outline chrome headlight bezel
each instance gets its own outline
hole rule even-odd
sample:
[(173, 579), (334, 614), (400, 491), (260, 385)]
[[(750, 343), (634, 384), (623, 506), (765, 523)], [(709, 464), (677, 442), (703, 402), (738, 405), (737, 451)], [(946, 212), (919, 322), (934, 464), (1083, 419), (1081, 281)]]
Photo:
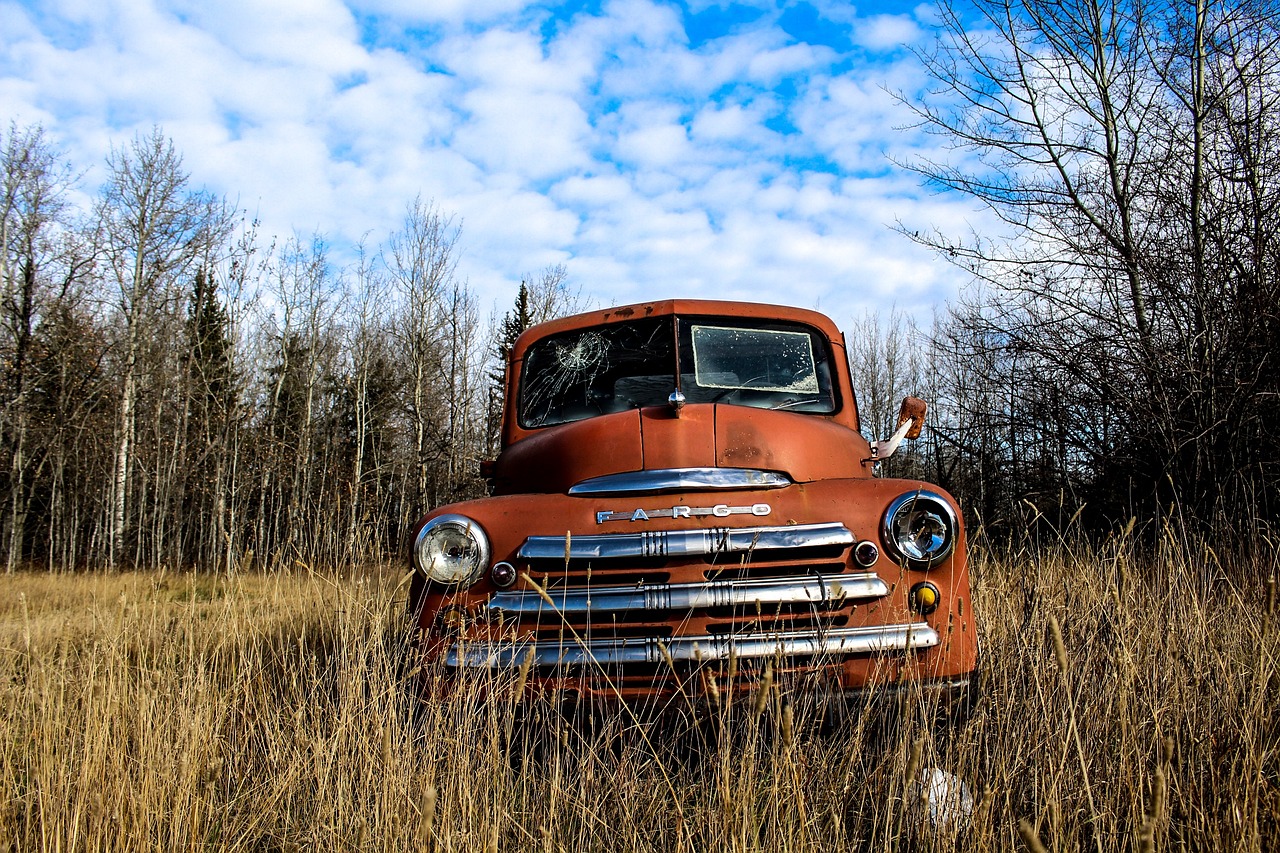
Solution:
[(947, 500), (932, 491), (918, 490), (902, 494), (891, 503), (885, 513), (882, 524), (882, 540), (887, 551), (900, 564), (912, 569), (928, 569), (936, 567), (948, 558), (954, 551), (959, 534), (959, 522), (955, 510)]
[(416, 536), (413, 552), (415, 567), (428, 581), (445, 586), (469, 586), (475, 583), (489, 566), (490, 558), (489, 540), (478, 523), (471, 518), (458, 514), (444, 514), (431, 519), (425, 523)]

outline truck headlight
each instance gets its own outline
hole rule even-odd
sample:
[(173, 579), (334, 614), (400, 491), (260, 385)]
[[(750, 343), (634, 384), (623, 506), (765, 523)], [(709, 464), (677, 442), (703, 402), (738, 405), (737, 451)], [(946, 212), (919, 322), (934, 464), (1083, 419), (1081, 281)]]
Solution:
[(953, 551), (958, 531), (958, 522), (954, 511), (949, 502), (933, 492), (921, 490), (901, 495), (891, 503), (885, 514), (883, 525), (883, 539), (885, 546), (899, 563), (914, 569), (926, 569), (937, 565)]
[(447, 585), (462, 584), (469, 585), (477, 580), (489, 561), (489, 543), (482, 529), (474, 520), (458, 514), (445, 514), (431, 519), (420, 530), (415, 541), (414, 552), (417, 568), (431, 581)]

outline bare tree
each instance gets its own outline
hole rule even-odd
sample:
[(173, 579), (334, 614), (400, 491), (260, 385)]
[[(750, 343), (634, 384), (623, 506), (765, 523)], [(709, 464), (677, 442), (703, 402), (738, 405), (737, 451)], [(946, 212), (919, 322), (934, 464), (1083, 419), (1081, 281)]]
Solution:
[[(174, 146), (157, 131), (111, 152), (106, 181), (89, 217), (69, 203), (72, 179), (38, 130), (10, 130), (0, 149), (0, 532), (6, 569), (44, 557), (51, 568), (77, 565), (235, 567), (381, 559), (400, 550), (405, 531), (432, 503), (476, 494), (484, 425), (485, 351), (474, 293), (454, 275), (459, 231), (452, 218), (419, 200), (408, 208), (403, 228), (346, 273), (334, 270), (325, 241), (293, 239), (258, 256), (255, 228), (215, 197), (193, 190)], [(568, 299), (562, 268), (550, 268), (536, 284), (547, 313)]]
[(345, 348), (349, 359), (345, 392), (349, 420), (350, 488), (345, 548), (348, 561), (355, 561), (378, 553), (377, 547), (387, 538), (383, 529), (391, 523), (379, 506), (386, 498), (385, 475), (394, 467), (388, 447), (394, 439), (392, 432), (393, 403), (399, 377), (394, 370), (395, 357), (389, 344), (389, 290), (386, 277), (361, 246), (352, 278), (354, 289), (350, 300), (351, 314), (347, 327)]
[(455, 284), (456, 249), (460, 231), (451, 218), (432, 205), (417, 198), (407, 207), (401, 230), (391, 236), (382, 257), (397, 297), (396, 314), (391, 327), (406, 366), (407, 383), (405, 407), (410, 421), (413, 440), (415, 490), (405, 511), (413, 515), (439, 501), (434, 474), (436, 460), (449, 451), (444, 444), (447, 401), (440, 393), (445, 383), (449, 312), (446, 305)]
[(40, 372), (39, 327), (54, 301), (65, 297), (91, 264), (91, 255), (69, 223), (66, 194), (75, 181), (38, 126), (20, 130), (12, 123), (0, 146), (0, 350), (3, 354), (3, 383), (0, 387), (0, 443), (7, 457), (6, 572), (11, 572), (25, 551), (27, 518), (35, 469), (48, 462), (48, 447), (31, 452), (33, 378)]
[(342, 296), (329, 263), (327, 246), (319, 236), (306, 241), (292, 237), (267, 265), (269, 301), (263, 304), (261, 355), (259, 363), (265, 365), (265, 395), (255, 460), (259, 474), (255, 540), (258, 552), (267, 560), (304, 556), (311, 558), (321, 523), (311, 512), (319, 503), (315, 500), (316, 478), (327, 476), (327, 471), (318, 470), (315, 452), (323, 440), (318, 434), (324, 391), (322, 380), (336, 356), (338, 316), (342, 309)]
[(445, 350), (446, 355), (443, 378), (446, 404), (442, 438), (443, 462), (443, 496), (450, 501), (475, 496), (480, 492), (478, 476), (484, 417), (482, 396), (485, 359), (475, 298), (462, 284), (455, 282), (449, 292), (446, 305), (449, 333)]
[(902, 400), (907, 395), (921, 396), (930, 404), (931, 414), (927, 421), (929, 431), (922, 441), (912, 442), (903, 447), (890, 459), (878, 464), (878, 470), (885, 475), (918, 477), (930, 476), (928, 456), (924, 449), (930, 438), (938, 418), (936, 397), (940, 390), (932, 380), (928, 366), (929, 344), (914, 318), (895, 307), (886, 312), (867, 311), (848, 328), (846, 336), (847, 354), (858, 400), (858, 411), (862, 432), (872, 440), (890, 435), (895, 428)]
[(245, 404), (250, 377), (247, 350), (246, 325), (257, 298), (257, 278), (263, 266), (258, 260), (257, 222), (249, 222), (226, 252), (207, 258), (203, 265), (214, 285), (207, 301), (213, 322), (206, 323), (189, 313), (191, 363), (200, 365), (195, 373), (192, 391), (207, 416), (199, 426), (199, 443), (195, 451), (200, 458), (211, 459), (209, 481), (203, 484), (206, 513), (192, 513), (193, 544), (187, 557), (196, 564), (231, 570), (235, 564), (244, 484), (239, 472), (246, 469), (242, 439), (250, 423), (250, 409)]
[(528, 316), (531, 325), (587, 310), (588, 302), (581, 292), (581, 288), (572, 286), (566, 267), (562, 264), (553, 264), (543, 268), (539, 273), (524, 275), (521, 286), (527, 286), (528, 300)]
[(850, 326), (846, 335), (847, 350), (852, 374), (859, 399), (859, 414), (863, 431), (872, 439), (888, 435), (895, 427), (900, 404), (905, 394), (921, 394), (922, 375), (921, 334), (914, 319), (894, 307), (885, 315), (877, 311), (868, 311)]
[(1112, 516), (1132, 512), (1131, 496), (1163, 491), (1203, 517), (1225, 514), (1276, 477), (1256, 449), (1277, 444), (1269, 429), (1275, 404), (1275, 264), (1280, 255), (1275, 203), (1280, 196), (1278, 17), (1273, 3), (1183, 3), (1172, 0), (980, 0), (945, 6), (937, 50), (921, 55), (935, 88), (912, 102), (924, 127), (945, 137), (962, 156), (911, 164), (931, 181), (981, 201), (1008, 229), (1003, 235), (952, 235), (903, 229), (986, 282), (990, 298), (970, 301), (956, 312), (962, 340), (1002, 353), (994, 359), (972, 349), (964, 355), (1000, 371), (1016, 420), (1005, 452), (1027, 471), (1049, 455), (1062, 481), (1089, 486), (1090, 499)]
[(191, 189), (181, 158), (170, 140), (157, 128), (147, 137), (138, 136), (123, 149), (113, 149), (107, 161), (109, 176), (97, 206), (102, 258), (117, 295), (116, 309), (122, 326), (119, 343), (120, 375), (115, 471), (110, 487), (111, 509), (108, 518), (108, 564), (115, 565), (124, 558), (131, 475), (133, 471), (141, 356), (149, 320), (161, 312), (174, 310), (178, 279), (203, 255), (206, 247), (224, 240), (232, 222), (223, 201)]

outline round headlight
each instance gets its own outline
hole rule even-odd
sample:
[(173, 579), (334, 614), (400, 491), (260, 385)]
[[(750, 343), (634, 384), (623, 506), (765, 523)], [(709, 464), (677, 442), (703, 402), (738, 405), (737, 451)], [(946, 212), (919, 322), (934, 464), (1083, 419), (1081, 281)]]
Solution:
[(477, 580), (489, 561), (489, 543), (483, 531), (475, 521), (462, 515), (447, 514), (430, 519), (417, 534), (414, 551), (417, 567), (429, 580), (443, 584), (471, 584)]
[(911, 568), (930, 568), (937, 565), (953, 551), (958, 530), (958, 522), (954, 511), (949, 503), (939, 495), (926, 491), (918, 491), (905, 494), (895, 499), (886, 512), (883, 527), (883, 540), (886, 547), (899, 562)]

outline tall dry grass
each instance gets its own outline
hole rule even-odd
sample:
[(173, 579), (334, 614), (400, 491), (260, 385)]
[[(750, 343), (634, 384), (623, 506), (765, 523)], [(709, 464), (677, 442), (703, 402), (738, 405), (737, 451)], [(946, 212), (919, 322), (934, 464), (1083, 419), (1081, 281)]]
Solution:
[[(965, 725), (931, 727), (908, 692), (819, 729), (817, 709), (776, 683), (721, 708), (695, 729), (686, 714), (649, 722), (618, 711), (587, 723), (564, 720), (545, 704), (518, 707), (511, 699), (518, 671), (425, 703), (415, 690), (401, 654), (402, 608), (394, 575), (343, 578), (305, 573), (224, 578), (169, 574), (81, 575), (18, 574), (0, 579), (1, 847), (17, 850), (715, 850), (1269, 850), (1280, 831), (1280, 724), (1272, 548), (1233, 554), (1232, 582), (1212, 551), (1169, 538), (1153, 557), (1136, 559), (1124, 539), (1102, 549), (1059, 548), (974, 557), (985, 664), (983, 694)], [(966, 780), (975, 801), (971, 817), (934, 828), (920, 796), (935, 766)]]

